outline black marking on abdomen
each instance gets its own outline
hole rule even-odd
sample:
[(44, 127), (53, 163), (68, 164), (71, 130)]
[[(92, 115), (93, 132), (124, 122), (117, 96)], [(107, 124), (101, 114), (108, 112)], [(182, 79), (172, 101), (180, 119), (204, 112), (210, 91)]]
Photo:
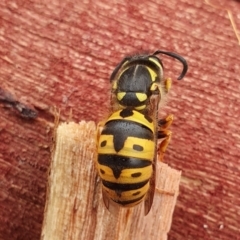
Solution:
[(125, 191), (136, 190), (141, 188), (145, 186), (149, 181), (150, 180), (143, 181), (143, 182), (127, 184), (115, 183), (103, 180), (102, 179), (102, 184), (106, 187), (112, 190), (117, 191)]
[(139, 151), (143, 151), (144, 149), (141, 145), (135, 144), (134, 143), (133, 148), (134, 150)]
[(119, 201), (113, 200), (113, 201), (119, 204), (124, 206), (125, 205), (132, 204), (132, 203), (140, 201), (143, 197), (144, 198), (145, 195), (142, 196), (136, 199), (126, 201), (122, 201), (118, 200)]
[(118, 152), (124, 147), (124, 143), (128, 137), (133, 137), (150, 140), (154, 141), (154, 135), (152, 131), (150, 129), (143, 125), (136, 122), (131, 121), (127, 120), (114, 120), (107, 122), (101, 134), (104, 135), (113, 135), (113, 139), (114, 147), (115, 151)]
[(136, 196), (140, 194), (141, 192), (142, 191), (138, 191), (134, 193), (133, 192), (132, 196)]
[(131, 177), (136, 178), (141, 176), (143, 174), (140, 172), (135, 172), (137, 173), (133, 173), (132, 172)]
[(123, 169), (142, 168), (146, 167), (152, 164), (153, 163), (149, 160), (141, 159), (130, 157), (116, 155), (110, 154), (99, 154), (98, 157), (98, 163), (101, 165), (103, 165), (107, 166), (112, 169), (113, 173), (113, 174), (116, 179), (119, 178), (121, 173)]
[(105, 140), (101, 142), (100, 145), (101, 147), (105, 147), (107, 143), (107, 141)]

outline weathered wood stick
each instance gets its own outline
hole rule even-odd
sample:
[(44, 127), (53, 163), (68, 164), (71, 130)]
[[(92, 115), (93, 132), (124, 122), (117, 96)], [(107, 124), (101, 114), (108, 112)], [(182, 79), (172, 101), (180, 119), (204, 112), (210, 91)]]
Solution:
[(56, 132), (56, 145), (53, 154), (50, 170), (48, 190), (41, 239), (44, 240), (61, 240), (65, 239), (70, 240), (101, 240), (154, 239), (167, 239), (167, 234), (170, 228), (172, 216), (177, 197), (181, 173), (169, 167), (165, 164), (159, 163), (157, 167), (157, 187), (152, 209), (148, 215), (144, 218), (143, 208), (142, 204), (132, 209), (122, 209), (114, 215), (107, 211), (103, 203), (101, 197), (101, 185), (95, 168), (94, 159), (96, 152), (96, 147), (95, 136), (96, 128), (94, 122), (86, 122), (82, 121), (80, 124), (72, 123), (64, 123), (59, 125)]

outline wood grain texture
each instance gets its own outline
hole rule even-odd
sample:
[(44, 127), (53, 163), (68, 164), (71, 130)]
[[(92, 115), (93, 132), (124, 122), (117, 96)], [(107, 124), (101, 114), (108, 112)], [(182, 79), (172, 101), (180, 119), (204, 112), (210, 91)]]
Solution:
[(186, 0), (152, 1), (140, 1), (136, 4), (128, 1), (92, 1), (54, 0), (50, 1), (22, 0), (9, 1), (3, 0), (0, 4), (0, 87), (12, 94), (17, 101), (33, 107), (39, 112), (36, 119), (23, 119), (11, 105), (1, 102), (0, 117), (0, 239), (39, 239), (43, 217), (48, 167), (50, 162), (51, 139), (54, 119), (51, 109), (55, 106), (60, 109), (62, 121), (71, 118), (77, 121), (84, 119), (98, 121), (106, 117), (109, 101), (109, 77), (114, 67), (125, 55), (146, 51), (152, 52), (158, 49), (174, 51), (187, 58), (189, 65), (189, 72), (182, 82), (175, 80), (182, 68), (177, 61), (164, 57), (165, 75), (173, 78), (173, 86), (169, 94), (169, 100), (160, 113), (160, 117), (170, 113), (176, 115), (171, 129), (173, 133), (172, 141), (166, 153), (166, 162), (171, 166), (182, 171), (182, 182), (169, 239), (239, 239), (240, 200), (240, 140), (239, 131), (240, 101), (239, 66), (240, 46), (226, 10), (230, 9), (236, 25), (240, 29), (239, 9), (240, 5), (239, 1), (229, 0), (210, 0), (215, 7), (203, 1)]

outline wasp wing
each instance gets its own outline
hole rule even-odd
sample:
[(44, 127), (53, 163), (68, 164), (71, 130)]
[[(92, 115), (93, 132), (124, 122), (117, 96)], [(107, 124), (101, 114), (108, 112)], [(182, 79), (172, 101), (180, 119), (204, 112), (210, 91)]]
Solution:
[(111, 200), (103, 189), (102, 190), (102, 196), (105, 207), (107, 208), (110, 213), (116, 216), (117, 216), (118, 212), (119, 214), (120, 206)]
[(153, 173), (151, 178), (149, 182), (150, 184), (150, 186), (147, 194), (145, 198), (144, 204), (144, 208), (145, 214), (146, 215), (148, 214), (151, 208), (153, 201), (155, 190), (155, 182), (156, 172), (154, 164), (153, 167)]
[(155, 149), (153, 161), (152, 163), (153, 171), (152, 175), (149, 181), (150, 186), (149, 189), (148, 193), (146, 195), (144, 205), (145, 210), (145, 214), (146, 216), (149, 212), (151, 208), (153, 201), (155, 190), (156, 171), (157, 157), (157, 143), (158, 125), (158, 108), (160, 96), (160, 92), (156, 92), (156, 94), (152, 95), (151, 99), (150, 100), (150, 106), (148, 111), (154, 122), (155, 130), (154, 135), (155, 133)]

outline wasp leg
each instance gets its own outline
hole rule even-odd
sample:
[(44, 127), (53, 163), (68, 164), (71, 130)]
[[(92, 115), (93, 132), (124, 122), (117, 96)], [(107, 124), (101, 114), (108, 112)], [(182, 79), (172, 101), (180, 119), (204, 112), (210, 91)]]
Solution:
[(158, 129), (159, 127), (158, 134), (158, 139), (160, 139), (164, 138), (164, 139), (159, 146), (158, 151), (159, 160), (162, 161), (163, 161), (163, 157), (166, 150), (171, 139), (172, 132), (168, 130), (169, 126), (172, 124), (173, 118), (173, 114), (169, 115), (164, 119), (160, 119), (158, 122)]
[(171, 78), (166, 78), (164, 82), (165, 89), (166, 93), (168, 93), (171, 87), (172, 83), (172, 82)]
[(166, 136), (165, 137), (164, 132), (165, 130), (166, 132), (171, 125), (173, 121), (173, 117), (174, 118), (172, 114), (171, 114), (166, 117), (166, 118), (158, 120), (158, 132), (162, 132), (163, 132), (163, 135), (162, 135), (159, 133), (158, 136), (159, 140), (161, 138), (165, 138)]
[(163, 161), (164, 153), (165, 153), (169, 143), (171, 139), (172, 132), (168, 130), (163, 130), (165, 131), (159, 131), (158, 134), (158, 139), (165, 138), (160, 144), (158, 150), (158, 154), (160, 162), (161, 161)]
[(174, 118), (172, 114), (171, 114), (166, 117), (166, 118), (158, 120), (158, 126), (159, 130), (164, 130), (169, 128), (173, 121), (173, 117)]
[[(153, 201), (155, 190), (156, 169), (157, 161), (157, 151), (155, 151), (154, 154), (153, 162), (152, 166), (153, 168), (153, 172), (151, 177), (149, 181), (149, 189), (146, 195), (144, 202), (145, 215), (147, 215), (149, 212), (151, 208)], [(159, 93), (157, 93), (152, 95), (150, 99), (150, 105), (149, 110), (150, 108), (150, 113), (147, 113), (155, 119), (157, 119), (158, 112), (157, 110), (159, 102), (159, 98), (160, 99), (158, 86), (156, 85), (153, 90), (157, 92)], [(159, 131), (158, 130), (158, 127), (156, 123), (155, 125), (155, 132)], [(157, 145), (157, 138), (155, 144)]]

